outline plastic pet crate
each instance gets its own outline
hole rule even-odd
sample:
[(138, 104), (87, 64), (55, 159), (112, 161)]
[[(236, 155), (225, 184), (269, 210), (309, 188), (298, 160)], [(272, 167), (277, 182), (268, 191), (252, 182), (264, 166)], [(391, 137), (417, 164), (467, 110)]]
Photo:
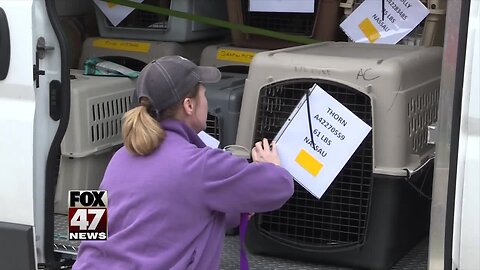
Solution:
[[(99, 32), (102, 37), (123, 38), (129, 39), (148, 40), (167, 41), (184, 42), (215, 37), (222, 36), (227, 32), (224, 29), (210, 25), (201, 24), (193, 21), (171, 16), (166, 16), (147, 12), (139, 10), (135, 10), (131, 13), (116, 27), (111, 24), (100, 9), (96, 7), (96, 10)], [(224, 0), (184, 0), (180, 1), (166, 0), (146, 0), (143, 3), (182, 12), (191, 13), (195, 15), (203, 16), (225, 20), (227, 19), (227, 12), (226, 5)]]
[[(444, 40), (446, 9), (447, 7), (446, 0), (420, 0), (429, 10), (429, 15), (414, 29), (405, 37), (397, 43), (399, 44), (418, 46), (443, 46)], [(351, 14), (364, 0), (341, 0), (340, 6), (344, 9), (344, 18)]]
[(135, 81), (129, 78), (117, 77), (84, 76), (80, 70), (72, 70), (71, 75), (75, 76), (71, 80), (71, 103), (69, 124), (61, 145), (60, 166), (55, 198), (55, 212), (61, 214), (67, 214), (68, 189), (97, 189), (102, 179), (106, 167), (114, 152), (122, 144), (121, 131), (121, 118), (128, 108), (135, 85)]
[(207, 125), (206, 132), (220, 141), (220, 147), (222, 148), (227, 145), (235, 144), (239, 118), (246, 74), (230, 73), (222, 72), (222, 79), (217, 83), (207, 85), (206, 97), (207, 96), (209, 110), (207, 118)]
[(60, 166), (56, 190), (54, 205), (55, 214), (68, 214), (68, 190), (93, 190), (98, 189), (103, 177), (106, 168), (116, 149), (113, 147), (100, 153), (90, 155), (85, 157), (77, 158), (61, 155), (60, 158)]
[(316, 44), (289, 48), (257, 54), (251, 65), (245, 86), (236, 143), (250, 150), (254, 142), (264, 138), (273, 139), (308, 89), (315, 83), (372, 127), (372, 131), (364, 140), (321, 198), (317, 199), (297, 183), (293, 197), (283, 207), (273, 212), (256, 214), (250, 223), (246, 242), (250, 252), (368, 269), (387, 269), (428, 232), (430, 201), (416, 191), (424, 189), (423, 194), (429, 194), (434, 147), (427, 144), (428, 125), (436, 121), (440, 83), (442, 49), (438, 47), (419, 47), (413, 46), (324, 42)]
[(213, 42), (209, 41), (198, 41), (186, 43), (150, 41), (114, 39), (108, 39), (95, 37), (93, 38), (87, 38), (83, 43), (82, 53), (79, 61), (78, 68), (83, 69), (83, 65), (86, 59), (94, 57), (101, 57), (107, 60), (112, 61), (138, 71), (142, 69), (147, 63), (164, 56), (173, 55), (180, 55), (196, 63), (200, 63), (200, 56), (203, 50)]
[[(279, 32), (308, 37), (321, 41), (332, 41), (336, 40), (339, 29), (340, 10), (339, 6), (340, 0), (315, 0), (314, 13), (288, 13), (266, 12), (249, 12), (249, 0), (227, 0), (228, 13), (230, 22), (237, 23), (260, 28)], [(285, 41), (263, 36), (251, 34), (245, 34), (237, 30), (231, 30), (232, 41), (234, 46), (264, 49), (275, 49), (299, 45), (292, 42)]]
[(250, 48), (246, 48), (236, 47), (229, 44), (218, 44), (216, 45), (211, 45), (206, 47), (202, 52), (200, 60), (200, 65), (207, 66), (214, 66), (218, 68), (222, 71), (229, 72), (244, 73), (248, 73), (248, 69), (249, 65), (255, 54), (264, 50)]

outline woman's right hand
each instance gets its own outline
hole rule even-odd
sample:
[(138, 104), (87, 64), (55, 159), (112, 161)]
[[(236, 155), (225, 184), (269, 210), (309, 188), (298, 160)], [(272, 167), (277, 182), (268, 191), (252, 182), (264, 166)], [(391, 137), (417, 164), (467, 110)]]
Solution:
[(254, 148), (252, 150), (252, 160), (255, 162), (267, 162), (275, 164), (279, 166), (280, 166), (280, 160), (276, 147), (275, 142), (272, 142), (271, 148), (270, 146), (267, 139), (265, 137), (263, 140), (256, 143)]

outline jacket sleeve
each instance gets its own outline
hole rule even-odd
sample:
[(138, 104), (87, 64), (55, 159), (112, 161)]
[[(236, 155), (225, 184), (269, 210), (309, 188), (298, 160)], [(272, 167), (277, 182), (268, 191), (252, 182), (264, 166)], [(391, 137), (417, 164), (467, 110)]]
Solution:
[(227, 213), (227, 217), (232, 214), (235, 216), (240, 213), (263, 212), (272, 211), (281, 207), (292, 195), (294, 190), (293, 177), (282, 167), (269, 163), (248, 163), (248, 161), (234, 156), (229, 153), (216, 149), (207, 149), (204, 162), (203, 177), (204, 181), (202, 184), (207, 205), (210, 209)]

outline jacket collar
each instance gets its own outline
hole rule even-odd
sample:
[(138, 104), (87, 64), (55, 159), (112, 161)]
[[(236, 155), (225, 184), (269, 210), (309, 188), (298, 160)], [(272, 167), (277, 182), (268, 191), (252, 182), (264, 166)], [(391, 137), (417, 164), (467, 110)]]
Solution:
[(189, 142), (195, 145), (200, 148), (202, 148), (206, 146), (204, 142), (200, 139), (193, 129), (187, 125), (183, 122), (178, 120), (168, 119), (170, 120), (164, 120), (160, 122), (161, 126), (164, 130), (172, 132), (177, 134)]

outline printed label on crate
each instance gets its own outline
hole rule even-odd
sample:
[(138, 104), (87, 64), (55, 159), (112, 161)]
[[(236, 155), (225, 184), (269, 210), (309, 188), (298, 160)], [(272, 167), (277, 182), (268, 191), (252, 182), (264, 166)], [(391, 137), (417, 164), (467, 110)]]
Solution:
[[(315, 84), (310, 90), (309, 100), (310, 114), (308, 114), (306, 96), (303, 97), (275, 138), (282, 166), (290, 172), (297, 182), (307, 189), (315, 197), (320, 198), (330, 185), (371, 130), (371, 127), (326, 92), (322, 88)], [(309, 116), (311, 125), (310, 131)]]
[[(114, 26), (116, 26), (130, 14), (134, 9), (134, 8), (129, 7), (116, 4), (108, 2), (98, 0), (94, 0), (95, 3), (111, 23)], [(131, 0), (131, 1), (139, 3), (141, 3), (145, 0)]]
[(233, 62), (237, 62), (249, 64), (252, 60), (256, 53), (255, 52), (247, 51), (236, 50), (226, 49), (219, 49), (218, 48), (216, 58), (217, 56), (217, 60), (229, 61)]
[(93, 41), (93, 47), (109, 49), (116, 50), (133, 52), (148, 53), (150, 50), (151, 44), (148, 42), (142, 42), (123, 40), (119, 40), (100, 38), (98, 38)]
[(415, 28), (430, 12), (420, 0), (366, 0), (349, 15), (340, 25), (342, 29), (352, 41), (362, 43), (370, 43), (395, 44), (403, 38)]
[(249, 0), (249, 12), (282, 12), (293, 13), (291, 12), (298, 13), (314, 13), (314, 8), (315, 0)]
[(107, 215), (107, 208), (108, 202), (106, 190), (70, 190), (69, 193), (68, 204), (69, 202), (68, 216), (69, 240), (106, 240), (108, 236)]

